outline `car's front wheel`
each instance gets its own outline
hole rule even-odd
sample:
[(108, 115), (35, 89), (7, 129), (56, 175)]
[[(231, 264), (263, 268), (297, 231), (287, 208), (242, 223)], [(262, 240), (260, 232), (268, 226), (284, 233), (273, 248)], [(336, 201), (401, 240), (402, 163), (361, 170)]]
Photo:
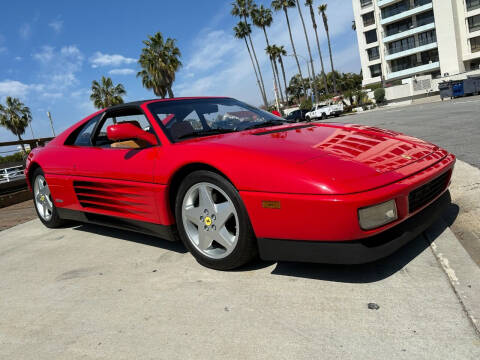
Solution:
[(32, 177), (33, 181), (32, 183), (33, 195), (33, 199), (36, 211), (39, 218), (45, 226), (51, 228), (55, 228), (60, 226), (64, 224), (64, 220), (62, 220), (59, 216), (52, 197), (51, 194), (50, 189), (46, 180), (45, 175), (41, 169), (37, 168), (34, 173)]
[(229, 270), (243, 265), (249, 261), (256, 255), (257, 249), (254, 234), (245, 208), (238, 192), (232, 184), (222, 176), (212, 172), (203, 170), (193, 172), (183, 181), (177, 194), (175, 212), (177, 225), (181, 239), (192, 254), (201, 265), (220, 270)]

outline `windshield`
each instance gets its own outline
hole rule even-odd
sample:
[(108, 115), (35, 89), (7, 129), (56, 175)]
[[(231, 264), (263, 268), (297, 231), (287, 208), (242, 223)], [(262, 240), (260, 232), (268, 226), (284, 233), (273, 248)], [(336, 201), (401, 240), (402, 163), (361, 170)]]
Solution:
[(210, 98), (206, 99), (192, 99), (165, 101), (155, 102), (148, 105), (149, 109), (153, 113), (157, 120), (165, 130), (170, 139), (176, 141), (193, 137), (211, 135), (221, 133), (239, 131), (265, 126), (280, 125), (284, 122), (284, 119), (231, 98)]

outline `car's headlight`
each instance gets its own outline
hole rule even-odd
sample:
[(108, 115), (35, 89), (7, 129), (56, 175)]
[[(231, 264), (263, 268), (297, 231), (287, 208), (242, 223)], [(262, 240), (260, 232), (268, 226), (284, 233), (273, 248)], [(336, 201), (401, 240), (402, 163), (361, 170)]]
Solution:
[(358, 215), (360, 227), (364, 230), (368, 230), (376, 228), (389, 223), (397, 219), (398, 217), (396, 205), (395, 200), (391, 200), (386, 202), (372, 206), (359, 209), (358, 211)]

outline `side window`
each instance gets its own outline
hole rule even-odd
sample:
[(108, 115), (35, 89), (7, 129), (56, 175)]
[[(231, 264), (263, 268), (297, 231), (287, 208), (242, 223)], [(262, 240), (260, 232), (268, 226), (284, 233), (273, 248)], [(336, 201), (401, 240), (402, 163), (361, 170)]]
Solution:
[(91, 139), (92, 133), (98, 120), (100, 119), (101, 115), (98, 115), (87, 122), (80, 130), (75, 138), (71, 143), (72, 144), (78, 146), (92, 146)]
[(104, 147), (109, 147), (113, 143), (107, 136), (107, 129), (110, 125), (124, 123), (130, 123), (138, 127), (147, 132), (154, 134), (153, 129), (150, 124), (146, 118), (143, 114), (123, 115), (118, 115), (112, 114), (108, 115), (101, 125), (100, 129), (96, 133), (94, 141), (95, 146)]
[(195, 110), (188, 114), (183, 121), (189, 122), (195, 130), (202, 130), (203, 128), (202, 124), (198, 115), (196, 111)]

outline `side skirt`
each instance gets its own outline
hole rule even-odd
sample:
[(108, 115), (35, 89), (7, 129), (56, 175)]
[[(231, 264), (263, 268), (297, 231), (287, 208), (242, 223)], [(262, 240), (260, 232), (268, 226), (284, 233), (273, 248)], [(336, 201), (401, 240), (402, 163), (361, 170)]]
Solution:
[(163, 225), (152, 223), (135, 220), (85, 212), (74, 210), (61, 208), (57, 208), (58, 214), (62, 219), (94, 224), (141, 233), (158, 237), (170, 241), (177, 241), (176, 229), (176, 225)]

